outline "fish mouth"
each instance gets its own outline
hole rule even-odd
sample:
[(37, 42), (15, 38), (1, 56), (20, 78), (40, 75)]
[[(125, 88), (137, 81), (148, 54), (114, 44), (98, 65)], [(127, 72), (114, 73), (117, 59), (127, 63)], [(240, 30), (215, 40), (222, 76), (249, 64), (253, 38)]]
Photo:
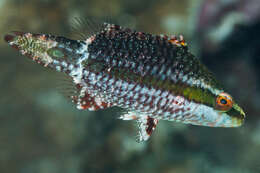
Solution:
[(238, 127), (242, 125), (243, 124), (246, 117), (246, 116), (243, 110), (235, 103), (234, 105), (233, 103), (233, 106), (231, 110), (226, 113), (230, 118), (231, 116), (231, 127)]
[(236, 118), (232, 118), (232, 121), (231, 126), (226, 126), (229, 127), (239, 127), (243, 125), (244, 121), (244, 119)]
[(221, 114), (223, 115), (219, 115), (223, 117), (222, 118), (217, 124), (218, 124), (217, 127), (241, 127), (239, 126), (243, 125), (245, 118), (245, 114), (241, 115), (243, 114), (239, 114), (235, 116), (234, 115), (230, 116), (229, 114), (223, 113)]

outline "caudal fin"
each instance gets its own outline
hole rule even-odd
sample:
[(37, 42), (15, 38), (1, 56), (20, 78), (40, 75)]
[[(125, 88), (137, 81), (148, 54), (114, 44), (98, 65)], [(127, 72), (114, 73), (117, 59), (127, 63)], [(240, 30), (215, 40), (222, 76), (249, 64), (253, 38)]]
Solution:
[(9, 33), (4, 36), (4, 40), (12, 47), (16, 49), (23, 55), (27, 56), (34, 61), (46, 67), (52, 68), (57, 71), (62, 71), (67, 73), (83, 59), (84, 59), (87, 54), (86, 43), (83, 41), (73, 40), (65, 38), (66, 37), (55, 36), (47, 34), (35, 34), (22, 32), (18, 31), (14, 31)]

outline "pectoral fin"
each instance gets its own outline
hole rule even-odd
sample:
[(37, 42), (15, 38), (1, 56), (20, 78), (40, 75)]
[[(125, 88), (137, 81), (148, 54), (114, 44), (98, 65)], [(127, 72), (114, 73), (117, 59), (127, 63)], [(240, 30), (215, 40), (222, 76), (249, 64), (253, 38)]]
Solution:
[(149, 117), (151, 116), (147, 116), (145, 117), (141, 117), (138, 119), (137, 120), (138, 125), (139, 129), (138, 133), (137, 142), (142, 142), (148, 140), (149, 138), (152, 134), (156, 127), (158, 123), (158, 120), (154, 118)]
[(158, 123), (158, 119), (152, 118), (152, 117), (141, 114), (135, 113), (137, 112), (131, 112), (131, 111), (127, 113), (120, 116), (119, 119), (126, 120), (135, 120), (137, 121), (138, 129), (138, 133), (136, 141), (138, 142), (142, 142), (148, 140), (149, 138), (152, 134), (156, 127)]

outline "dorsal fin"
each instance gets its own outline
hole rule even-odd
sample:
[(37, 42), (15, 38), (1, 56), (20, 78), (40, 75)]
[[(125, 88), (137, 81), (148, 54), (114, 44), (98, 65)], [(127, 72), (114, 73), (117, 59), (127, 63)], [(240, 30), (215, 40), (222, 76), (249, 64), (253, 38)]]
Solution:
[(112, 20), (112, 18), (106, 18), (106, 20), (103, 16), (103, 18), (91, 17), (89, 16), (85, 18), (80, 17), (76, 17), (74, 18), (73, 19), (70, 25), (71, 25), (71, 27), (72, 35), (76, 38), (74, 39), (85, 40), (94, 35), (98, 33), (104, 29), (107, 25), (107, 23), (110, 23), (116, 20)]
[(75, 39), (85, 40), (102, 30), (104, 27), (104, 22), (101, 22), (101, 20), (93, 19), (95, 18), (89, 17), (85, 18), (75, 17), (73, 21), (71, 23), (71, 28), (73, 35), (75, 35), (76, 38)]
[(118, 24), (123, 27), (129, 28), (133, 28), (135, 24), (135, 23), (131, 17), (127, 18), (127, 16), (114, 17), (111, 15), (106, 15), (102, 17), (93, 17), (89, 16), (85, 17), (74, 17), (70, 23), (72, 35), (73, 35), (75, 39), (84, 40), (85, 40), (94, 35), (98, 33), (106, 28), (108, 24)]
[(171, 35), (169, 38), (169, 42), (172, 44), (179, 46), (181, 46), (186, 47), (187, 45), (187, 43), (185, 41), (183, 36), (181, 35), (179, 36), (179, 40), (175, 35)]

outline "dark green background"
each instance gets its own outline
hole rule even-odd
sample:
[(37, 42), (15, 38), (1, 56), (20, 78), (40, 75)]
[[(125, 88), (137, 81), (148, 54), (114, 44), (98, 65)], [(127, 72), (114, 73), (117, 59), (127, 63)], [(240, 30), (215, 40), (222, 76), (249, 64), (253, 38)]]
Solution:
[[(209, 0), (114, 0), (71, 0), (67, 1), (49, 0), (1, 0), (0, 5), (0, 66), (0, 173), (90, 173), (94, 172), (115, 173), (127, 172), (176, 173), (260, 173), (260, 87), (259, 69), (260, 47), (260, 21), (259, 14), (260, 4), (258, 0), (215, 1)], [(71, 38), (76, 38), (71, 26), (75, 17), (85, 18), (91, 16), (98, 19), (108, 19), (119, 24), (155, 34), (183, 34), (192, 52), (201, 59), (223, 84), (229, 93), (231, 93), (247, 114), (245, 124), (240, 128), (227, 129), (223, 128), (214, 128), (186, 125), (179, 123), (161, 121), (152, 137), (148, 142), (140, 144), (135, 142), (136, 130), (134, 122), (116, 120), (122, 111), (116, 108), (94, 112), (77, 110), (60, 92), (60, 77), (54, 72), (37, 65), (9, 47), (3, 40), (4, 33), (14, 30), (18, 30), (39, 33), (50, 33)]]

